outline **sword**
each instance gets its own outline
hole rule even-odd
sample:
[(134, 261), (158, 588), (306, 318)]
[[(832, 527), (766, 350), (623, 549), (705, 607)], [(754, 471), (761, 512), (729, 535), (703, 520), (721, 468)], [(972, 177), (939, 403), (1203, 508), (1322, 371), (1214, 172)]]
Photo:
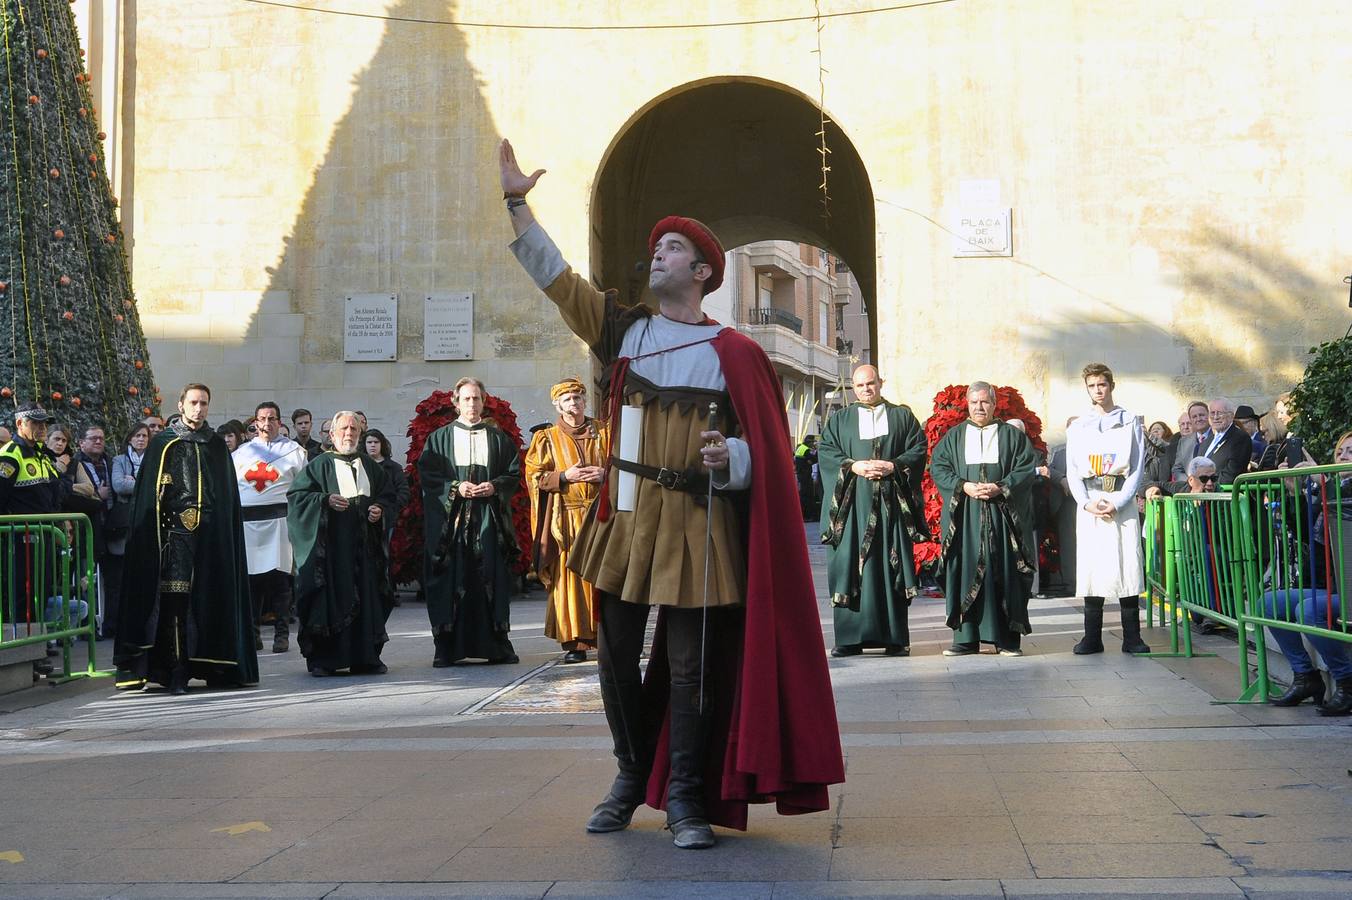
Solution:
[[(712, 533), (712, 514), (713, 478), (710, 470), (706, 498), (706, 531), (704, 549), (704, 566), (702, 612), (700, 660), (700, 679), (698, 708), (701, 715), (704, 710), (705, 655), (707, 635), (707, 622)], [(716, 431), (718, 407), (716, 402), (711, 401), (708, 406), (708, 414), (707, 431)], [(712, 441), (705, 446), (715, 446)]]

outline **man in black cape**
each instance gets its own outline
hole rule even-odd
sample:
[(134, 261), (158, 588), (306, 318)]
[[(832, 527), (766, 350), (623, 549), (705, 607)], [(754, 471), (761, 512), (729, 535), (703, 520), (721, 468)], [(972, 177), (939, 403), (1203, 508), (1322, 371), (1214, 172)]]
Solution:
[(429, 435), (417, 464), (423, 496), (425, 538), (424, 584), (428, 613), (435, 644), (434, 667), (444, 667), (466, 658), (486, 659), (489, 663), (515, 663), (519, 661), (508, 635), (510, 623), (511, 566), (520, 553), (512, 523), (508, 498), (521, 487), (520, 451), (505, 433), (482, 418), (486, 392), (481, 381), (465, 376), (454, 386), (458, 418)]
[(138, 688), (151, 681), (167, 686), (173, 694), (186, 693), (189, 678), (204, 679), (209, 686), (249, 685), (259, 681), (238, 491), (232, 460), (224, 442), (206, 423), (211, 391), (203, 384), (188, 384), (179, 398), (181, 418), (155, 436), (145, 453), (132, 501), (131, 524), (126, 546), (122, 602), (114, 651), (118, 688)]
[(297, 566), (296, 595), (300, 625), (299, 646), (312, 676), (323, 677), (345, 668), (353, 674), (384, 674), (387, 670), (379, 655), (388, 638), (385, 623), (393, 602), (383, 542), (384, 523), (396, 509), (395, 490), (379, 464), (360, 453), (361, 425), (355, 412), (341, 411), (332, 420), (333, 451), (321, 453), (298, 474), (288, 492), (288, 528)]

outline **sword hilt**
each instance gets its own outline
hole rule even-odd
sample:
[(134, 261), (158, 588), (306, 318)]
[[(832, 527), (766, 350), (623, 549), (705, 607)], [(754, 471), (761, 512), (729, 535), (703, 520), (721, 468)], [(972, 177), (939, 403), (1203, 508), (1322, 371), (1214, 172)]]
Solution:
[[(706, 431), (717, 431), (718, 405), (716, 401), (711, 401), (708, 405), (708, 415)], [(715, 446), (717, 443), (711, 440), (706, 443), (706, 446)]]

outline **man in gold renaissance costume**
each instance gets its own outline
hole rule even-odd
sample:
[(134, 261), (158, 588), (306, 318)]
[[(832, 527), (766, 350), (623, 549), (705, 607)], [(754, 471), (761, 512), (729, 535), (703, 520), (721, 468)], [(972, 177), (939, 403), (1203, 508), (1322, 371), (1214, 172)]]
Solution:
[(532, 558), (536, 572), (550, 594), (545, 623), (545, 636), (561, 642), (565, 663), (579, 663), (587, 660), (587, 650), (596, 647), (596, 604), (594, 587), (568, 568), (568, 561), (575, 539), (583, 525), (588, 507), (596, 496), (604, 473), (602, 451), (604, 435), (597, 422), (586, 415), (586, 387), (578, 378), (568, 378), (552, 387), (551, 399), (560, 416), (556, 423), (535, 433), (525, 459), (526, 480), (530, 496), (533, 543)]

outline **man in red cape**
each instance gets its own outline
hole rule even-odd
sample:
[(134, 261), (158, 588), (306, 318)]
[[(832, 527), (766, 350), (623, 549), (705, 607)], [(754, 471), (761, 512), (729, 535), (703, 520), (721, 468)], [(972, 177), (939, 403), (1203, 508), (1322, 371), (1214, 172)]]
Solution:
[[(513, 253), (602, 365), (611, 438), (602, 488), (578, 537), (570, 567), (599, 590), (599, 679), (619, 769), (614, 784), (586, 824), (590, 833), (625, 829), (640, 802), (665, 810), (676, 847), (698, 849), (714, 845), (711, 823), (744, 830), (749, 802), (774, 802), (782, 815), (829, 809), (827, 786), (844, 781), (843, 759), (805, 540), (800, 530), (791, 444), (778, 377), (761, 348), (748, 338), (705, 317), (700, 304), (723, 278), (724, 252), (713, 232), (694, 219), (669, 215), (651, 231), (649, 285), (661, 312), (619, 305), (615, 292), (601, 293), (571, 270), (524, 200), (544, 171), (525, 176), (505, 140), (498, 156), (504, 197), (516, 237)], [(638, 681), (643, 636), (651, 606), (661, 610), (646, 676)]]

